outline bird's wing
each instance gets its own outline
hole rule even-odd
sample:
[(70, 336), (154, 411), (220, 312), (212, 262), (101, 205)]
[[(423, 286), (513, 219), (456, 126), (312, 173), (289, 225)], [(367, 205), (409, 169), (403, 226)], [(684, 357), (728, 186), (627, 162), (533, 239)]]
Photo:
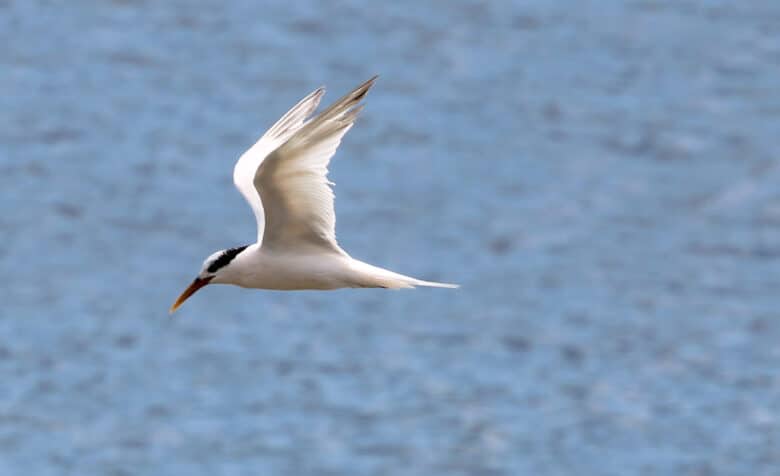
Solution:
[(293, 250), (297, 252), (305, 248), (324, 249), (343, 253), (336, 243), (335, 226), (334, 195), (327, 177), (329, 162), (347, 131), (351, 128), (362, 107), (359, 103), (376, 80), (375, 76), (340, 99), (313, 119), (309, 120), (285, 142), (268, 155), (257, 170), (254, 180), (254, 185), (261, 198), (265, 214), (265, 227), (262, 248), (276, 251)]
[(234, 167), (233, 178), (235, 185), (252, 208), (257, 222), (257, 243), (262, 242), (265, 225), (264, 212), (260, 197), (254, 185), (254, 178), (259, 166), (267, 156), (288, 139), (303, 126), (304, 122), (316, 109), (325, 91), (322, 86), (304, 98), (279, 119), (258, 141), (241, 156)]

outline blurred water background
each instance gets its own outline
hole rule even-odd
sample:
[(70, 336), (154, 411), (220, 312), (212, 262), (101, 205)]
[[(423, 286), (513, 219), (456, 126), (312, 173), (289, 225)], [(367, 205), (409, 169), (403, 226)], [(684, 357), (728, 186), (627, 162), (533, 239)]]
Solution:
[[(142, 1), (69, 2), (0, 0), (0, 272), (0, 475), (30, 475), (776, 475), (780, 469), (780, 327), (778, 311), (780, 280), (780, 3), (774, 0), (736, 2), (711, 0), (362, 2)], [(355, 257), (422, 278), (459, 282), (461, 290), (261, 292), (215, 285), (194, 296), (172, 320), (166, 310), (211, 251), (250, 242), (255, 234), (251, 211), (231, 184), (236, 157), (290, 106), (321, 83), (329, 88), (326, 104), (375, 73), (381, 75), (362, 116), (332, 161), (340, 242)]]

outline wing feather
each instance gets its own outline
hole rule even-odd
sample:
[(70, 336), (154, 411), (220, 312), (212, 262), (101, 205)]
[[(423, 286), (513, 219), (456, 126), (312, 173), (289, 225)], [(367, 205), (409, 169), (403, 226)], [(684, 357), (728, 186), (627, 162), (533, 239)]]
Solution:
[(358, 87), (302, 126), (285, 142), (268, 155), (258, 168), (254, 180), (254, 185), (261, 199), (265, 215), (265, 228), (262, 244), (263, 248), (281, 252), (286, 248), (298, 250), (309, 247), (344, 253), (337, 245), (335, 231), (334, 195), (327, 178), (329, 162), (347, 131), (351, 128), (362, 107), (359, 103), (376, 80), (375, 76)]
[(261, 244), (265, 226), (264, 211), (260, 197), (254, 185), (254, 178), (258, 168), (265, 158), (303, 126), (306, 120), (316, 109), (325, 91), (322, 86), (305, 97), (286, 113), (249, 149), (240, 157), (235, 166), (233, 176), (234, 184), (252, 208), (257, 224), (257, 242)]

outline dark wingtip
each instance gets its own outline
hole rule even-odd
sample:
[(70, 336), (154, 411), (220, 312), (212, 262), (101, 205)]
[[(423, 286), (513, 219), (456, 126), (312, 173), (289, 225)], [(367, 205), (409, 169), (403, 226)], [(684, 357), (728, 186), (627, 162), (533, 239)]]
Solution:
[(355, 101), (359, 101), (362, 100), (370, 88), (371, 88), (378, 77), (378, 75), (375, 75), (369, 79), (355, 89), (356, 94), (354, 98)]

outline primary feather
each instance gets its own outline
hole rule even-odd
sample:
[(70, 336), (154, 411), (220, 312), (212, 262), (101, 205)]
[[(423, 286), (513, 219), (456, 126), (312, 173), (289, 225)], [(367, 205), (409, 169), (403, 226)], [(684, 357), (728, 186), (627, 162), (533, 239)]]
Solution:
[(335, 226), (334, 195), (327, 178), (329, 162), (347, 131), (351, 128), (361, 108), (358, 104), (375, 81), (374, 77), (343, 97), (316, 117), (295, 131), (288, 140), (273, 151), (260, 165), (255, 175), (254, 184), (262, 201), (265, 214), (265, 230), (261, 247), (270, 250), (299, 249), (314, 247), (324, 248), (336, 252), (343, 253), (336, 243)]

